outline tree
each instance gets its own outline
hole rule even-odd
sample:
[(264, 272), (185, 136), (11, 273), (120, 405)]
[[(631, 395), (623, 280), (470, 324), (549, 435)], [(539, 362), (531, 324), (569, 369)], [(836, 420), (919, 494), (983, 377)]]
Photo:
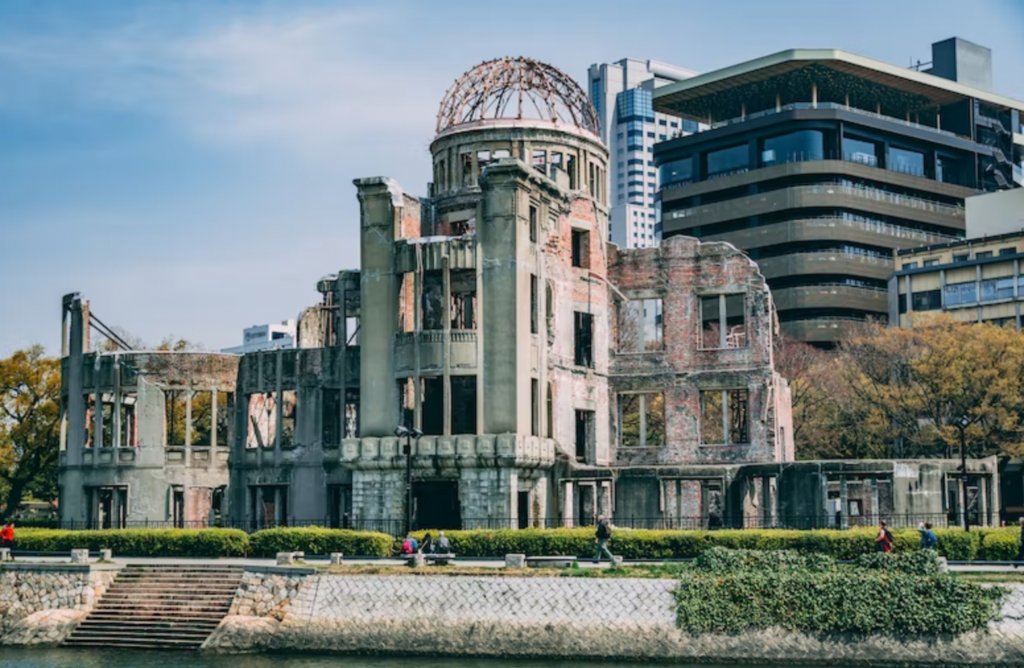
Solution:
[(43, 500), (55, 499), (59, 441), (60, 361), (55, 358), (47, 357), (42, 347), (37, 345), (25, 350), (16, 351), (10, 358), (0, 360), (0, 479), (5, 489), (4, 517), (14, 514), (27, 492), (33, 493)]
[(914, 317), (910, 328), (895, 328), (869, 323), (841, 345), (839, 370), (854, 402), (865, 415), (858, 427), (874, 442), (894, 443), (894, 455), (918, 457), (949, 456), (959, 447), (958, 421), (965, 415), (972, 421), (965, 434), (973, 455), (1022, 454), (1022, 426), (1024, 418), (1024, 334), (1011, 328), (961, 322), (948, 315)]

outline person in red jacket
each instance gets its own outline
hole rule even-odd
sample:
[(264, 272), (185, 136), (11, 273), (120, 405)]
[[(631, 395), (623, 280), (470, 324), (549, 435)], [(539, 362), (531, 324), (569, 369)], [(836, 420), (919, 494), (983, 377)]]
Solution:
[(10, 550), (10, 555), (12, 562), (14, 559), (14, 523), (9, 521), (0, 530), (0, 547), (7, 548)]

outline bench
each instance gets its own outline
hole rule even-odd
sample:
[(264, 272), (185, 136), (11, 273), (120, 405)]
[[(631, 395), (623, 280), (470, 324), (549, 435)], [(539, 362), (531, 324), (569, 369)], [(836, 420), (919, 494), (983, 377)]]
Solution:
[(445, 566), (455, 559), (456, 555), (453, 553), (431, 553), (427, 554), (421, 553), (404, 555), (408, 565), (412, 567), (419, 565), (432, 565)]
[(526, 565), (530, 568), (570, 568), (577, 563), (577, 558), (569, 556), (528, 556), (526, 559)]

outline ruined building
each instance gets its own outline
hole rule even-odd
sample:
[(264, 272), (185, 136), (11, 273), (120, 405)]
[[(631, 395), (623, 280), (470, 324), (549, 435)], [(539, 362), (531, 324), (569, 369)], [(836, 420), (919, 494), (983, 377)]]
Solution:
[[(413, 196), (385, 177), (357, 179), (361, 268), (323, 277), (316, 286), (321, 296), (299, 319), (295, 347), (233, 355), (170, 353), (86, 353), (88, 308), (74, 295), (65, 300), (71, 334), (63, 371), (67, 452), (61, 454), (62, 519), (96, 523), (220, 521), (251, 529), (270, 525), (314, 523), (399, 533), (410, 512), (412, 526), (441, 528), (591, 525), (603, 513), (622, 525), (661, 527), (736, 525), (849, 525), (899, 513), (946, 512), (954, 497), (945, 495), (956, 471), (944, 463), (794, 463), (789, 387), (772, 366), (777, 324), (772, 297), (755, 263), (728, 243), (676, 237), (655, 248), (623, 250), (608, 244), (607, 155), (592, 107), (574, 81), (547, 65), (518, 57), (484, 63), (458, 79), (443, 100), (431, 149), (434, 176), (425, 198)], [(989, 511), (998, 507), (997, 472), (988, 462), (973, 463), (975, 495)]]
[[(434, 527), (513, 526), (585, 522), (630, 502), (614, 483), (619, 468), (785, 461), (792, 458), (787, 386), (772, 370), (773, 306), (763, 279), (750, 261), (731, 246), (680, 239), (659, 249), (620, 251), (607, 245), (607, 155), (592, 107), (575, 83), (551, 67), (526, 59), (504, 59), (482, 64), (459, 79), (443, 100), (433, 143), (433, 180), (426, 198), (412, 197), (390, 178), (359, 178), (361, 269), (321, 280), (322, 304), (303, 313), (298, 332), (300, 350), (245, 355), (239, 372), (240, 405), (249, 407), (232, 455), (231, 514), (247, 522), (326, 519), (331, 524), (395, 529), (406, 513), (406, 466), (411, 466), (414, 524)], [(408, 462), (395, 429), (401, 425), (421, 431)]]

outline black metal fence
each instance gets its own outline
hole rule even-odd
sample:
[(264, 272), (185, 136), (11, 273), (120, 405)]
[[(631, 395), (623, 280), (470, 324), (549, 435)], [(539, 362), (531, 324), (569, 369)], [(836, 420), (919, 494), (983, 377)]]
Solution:
[[(890, 528), (916, 528), (926, 522), (937, 528), (963, 526), (963, 516), (955, 514), (939, 513), (935, 514), (895, 514), (875, 516), (871, 515), (783, 515), (772, 517), (720, 518), (714, 515), (683, 517), (656, 517), (616, 516), (611, 519), (614, 526), (627, 529), (672, 530), (778, 529), (808, 530), (817, 529), (836, 529), (843, 530), (878, 526), (880, 521), (886, 521)], [(21, 525), (15, 520), (15, 526), (74, 530), (103, 529), (186, 529), (231, 528), (250, 532), (279, 527), (317, 527), (379, 532), (400, 537), (406, 530), (405, 518), (355, 518), (343, 517), (327, 519), (290, 519), (284, 522), (222, 521), (214, 522), (132, 521), (102, 525), (98, 523), (50, 520), (35, 520)], [(596, 524), (596, 518), (532, 518), (525, 522), (515, 518), (463, 518), (449, 526), (418, 526), (415, 522), (411, 529), (488, 530), (537, 528), (588, 527)], [(967, 518), (972, 527), (989, 525), (987, 516), (972, 511)]]

